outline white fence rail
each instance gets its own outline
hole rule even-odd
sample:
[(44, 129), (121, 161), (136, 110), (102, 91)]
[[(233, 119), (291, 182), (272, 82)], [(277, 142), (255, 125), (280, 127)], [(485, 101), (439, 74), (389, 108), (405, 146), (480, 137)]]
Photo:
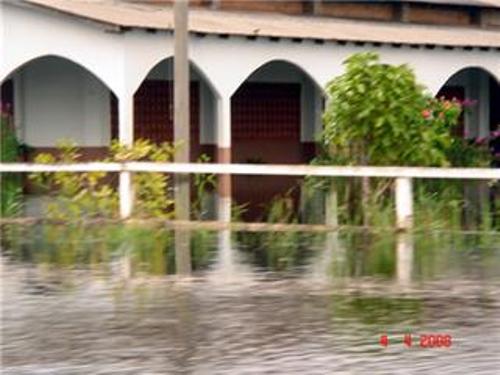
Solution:
[(413, 208), (412, 185), (412, 178), (442, 179), (500, 180), (500, 169), (480, 168), (435, 168), (413, 167), (368, 167), (334, 166), (292, 165), (233, 164), (195, 163), (171, 163), (131, 162), (115, 163), (91, 162), (89, 163), (59, 164), (9, 163), (0, 163), (0, 173), (61, 172), (89, 172), (93, 171), (112, 172), (119, 172), (121, 182), (119, 192), (120, 198), (121, 216), (125, 218), (130, 215), (132, 204), (132, 196), (126, 185), (130, 184), (130, 173), (139, 172), (153, 172), (199, 174), (246, 175), (300, 176), (335, 177), (380, 177), (396, 179), (396, 207), (397, 227), (401, 229), (407, 229), (412, 227)]
[(11, 172), (79, 172), (95, 171), (114, 172), (154, 172), (177, 173), (203, 173), (241, 175), (311, 176), (332, 177), (366, 177), (407, 178), (442, 179), (460, 179), (493, 180), (500, 179), (500, 169), (486, 168), (438, 168), (416, 167), (368, 167), (340, 166), (292, 165), (242, 164), (190, 163), (127, 162), (118, 163), (92, 162), (88, 163), (60, 164), (10, 163), (0, 163), (0, 173)]

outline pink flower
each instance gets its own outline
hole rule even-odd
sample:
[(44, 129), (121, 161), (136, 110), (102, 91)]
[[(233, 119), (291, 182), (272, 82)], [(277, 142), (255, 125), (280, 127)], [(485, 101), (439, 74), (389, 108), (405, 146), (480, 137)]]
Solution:
[(470, 107), (475, 105), (479, 102), (478, 101), (474, 99), (469, 99), (467, 98), (463, 100), (461, 104), (465, 107)]
[(421, 112), (423, 117), (426, 119), (430, 118), (432, 113), (429, 109), (426, 109)]
[(11, 113), (12, 107), (11, 103), (0, 103), (0, 113), (9, 114)]
[(484, 144), (484, 142), (485, 142), (487, 138), (485, 137), (477, 137), (475, 140), (475, 144), (478, 145)]
[(443, 103), (444, 110), (445, 109), (450, 109), (452, 107), (452, 103), (448, 100), (445, 100)]
[(494, 138), (500, 137), (500, 130), (496, 130), (496, 131), (491, 132), (491, 137)]

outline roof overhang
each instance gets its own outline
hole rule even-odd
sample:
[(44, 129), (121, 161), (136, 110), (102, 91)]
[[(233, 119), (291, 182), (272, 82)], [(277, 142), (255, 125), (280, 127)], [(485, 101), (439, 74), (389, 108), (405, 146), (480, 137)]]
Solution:
[[(253, 39), (261, 37), (275, 39), (286, 38), (296, 40), (312, 40), (320, 42), (332, 41), (342, 43), (348, 42), (435, 47), (468, 48), (500, 48), (500, 31), (475, 28), (421, 25), (370, 21), (348, 20), (309, 16), (295, 16), (261, 13), (225, 11), (202, 9), (191, 9), (189, 19), (189, 29), (191, 33), (249, 37)], [(9, 2), (15, 5), (27, 5), (31, 8), (44, 9), (83, 19), (101, 23), (124, 31), (135, 29), (173, 31), (173, 13), (171, 8), (141, 4), (108, 0), (26, 0)]]

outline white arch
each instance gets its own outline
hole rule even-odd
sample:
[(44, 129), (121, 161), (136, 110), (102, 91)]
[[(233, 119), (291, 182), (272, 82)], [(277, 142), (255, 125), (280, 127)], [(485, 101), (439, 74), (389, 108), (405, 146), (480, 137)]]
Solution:
[(14, 69), (8, 73), (2, 74), (1, 81), (2, 82), (8, 78), (13, 74), (23, 68), (31, 64), (35, 64), (39, 61), (49, 58), (54, 58), (77, 66), (83, 70), (88, 74), (95, 78), (103, 84), (109, 90), (116, 95), (116, 91), (105, 82), (101, 78), (98, 74), (80, 63), (71, 59), (67, 57), (56, 54), (46, 54), (44, 55), (36, 56), (18, 66)]
[(123, 44), (118, 40), (116, 35), (105, 33), (103, 29), (93, 24), (75, 21), (73, 17), (63, 17), (58, 13), (41, 12), (37, 9), (20, 7), (15, 4), (3, 3), (2, 10), (3, 52), (0, 61), (0, 81), (4, 80), (14, 71), (27, 63), (40, 57), (51, 55), (61, 57), (73, 62), (90, 72), (116, 94), (122, 93), (125, 86), (124, 81)]
[(281, 40), (277, 42), (261, 39), (254, 41), (236, 37), (222, 40), (215, 36), (207, 36), (203, 38), (191, 38), (190, 43), (190, 56), (210, 79), (222, 97), (231, 97), (237, 89), (250, 75), (261, 67), (273, 61), (284, 61), (298, 68), (312, 80), (318, 88), (323, 89), (329, 81), (343, 71), (342, 59), (337, 60), (330, 50), (323, 45), (318, 45), (309, 40), (299, 44), (288, 40)]
[[(171, 62), (173, 67), (173, 54), (168, 56), (164, 57), (159, 56), (154, 59), (151, 59), (146, 63), (141, 64), (141, 72), (137, 71), (133, 79), (129, 83), (130, 90), (133, 94), (138, 90), (141, 85), (150, 73), (161, 64), (165, 62)], [(202, 78), (203, 82), (207, 84), (214, 94), (215, 98), (219, 98), (220, 96), (218, 91), (211, 80), (199, 66), (191, 59), (189, 59), (190, 67)]]
[(485, 56), (485, 60), (483, 62), (477, 61), (480, 59), (470, 59), (470, 62), (465, 59), (456, 61), (442, 60), (436, 60), (436, 65), (435, 69), (429, 69), (429, 66), (423, 66), (417, 65), (416, 70), (417, 78), (423, 82), (434, 97), (449, 79), (459, 72), (469, 68), (476, 68), (486, 72), (496, 79), (498, 82), (500, 79), (500, 62), (491, 60), (491, 55), (489, 56)]
[(274, 64), (278, 64), (282, 63), (292, 67), (298, 71), (302, 74), (311, 82), (312, 82), (316, 89), (318, 89), (324, 95), (324, 89), (322, 85), (307, 71), (302, 67), (295, 62), (291, 61), (288, 59), (275, 58), (265, 62), (258, 66), (254, 67), (252, 71), (243, 79), (233, 92), (233, 95), (237, 91), (240, 86), (244, 83), (253, 75), (257, 73), (263, 69)]
[(470, 69), (475, 69), (487, 74), (490, 77), (494, 78), (497, 82), (498, 83), (500, 83), (499, 75), (498, 77), (494, 72), (487, 68), (482, 67), (482, 66), (475, 65), (473, 66), (464, 66), (457, 70), (447, 77), (435, 93), (435, 95), (444, 87), (449, 80), (458, 74), (462, 72), (466, 71)]

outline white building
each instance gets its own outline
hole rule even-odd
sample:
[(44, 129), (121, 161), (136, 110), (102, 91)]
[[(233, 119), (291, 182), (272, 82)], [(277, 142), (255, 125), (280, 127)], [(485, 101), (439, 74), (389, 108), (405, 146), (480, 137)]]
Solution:
[[(394, 64), (406, 63), (413, 68), (420, 82), (427, 86), (432, 94), (455, 96), (479, 101), (465, 117), (465, 129), (471, 137), (487, 135), (500, 121), (500, 28), (500, 6), (497, 1), (471, 0), (387, 1), (383, 4), (327, 1), (248, 2), (223, 0), (206, 1), (198, 0), (190, 13), (191, 109), (192, 159), (204, 151), (220, 162), (305, 163), (315, 154), (315, 136), (320, 129), (324, 87), (329, 80), (342, 73), (344, 59), (355, 52), (376, 51), (384, 62)], [(84, 148), (87, 159), (102, 154), (113, 136), (128, 144), (134, 139), (147, 137), (157, 141), (172, 139), (172, 90), (173, 20), (171, 7), (155, 4), (163, 1), (69, 0), (3, 0), (1, 7), (0, 80), (2, 84), (2, 103), (11, 103), (16, 129), (21, 140), (38, 151), (51, 150), (59, 139), (71, 138)], [(237, 200), (262, 202), (291, 184), (290, 180), (260, 179), (258, 193), (254, 180), (239, 176), (233, 183)]]

